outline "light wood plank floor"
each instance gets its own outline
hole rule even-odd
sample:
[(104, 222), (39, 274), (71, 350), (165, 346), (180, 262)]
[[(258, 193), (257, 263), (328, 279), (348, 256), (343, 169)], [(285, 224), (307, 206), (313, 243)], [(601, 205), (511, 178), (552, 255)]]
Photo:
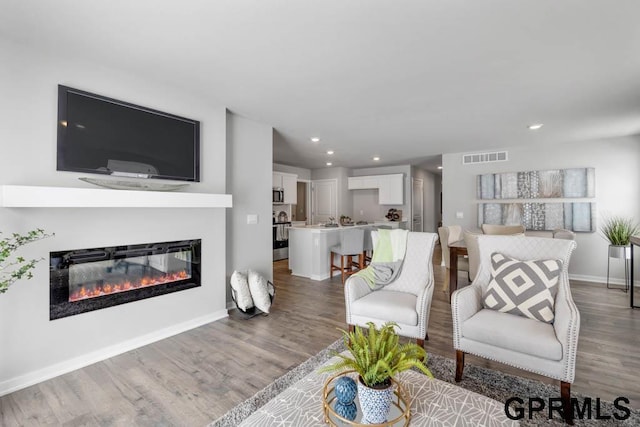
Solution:
[[(228, 319), (215, 322), (53, 379), (0, 398), (0, 426), (62, 425), (69, 426), (204, 426), (340, 337), (339, 328), (344, 328), (344, 300), (339, 277), (319, 282), (293, 277), (288, 273), (286, 260), (273, 264), (277, 293), (271, 315), (245, 320), (233, 311)], [(628, 295), (622, 292), (575, 281), (572, 285), (574, 298), (582, 316), (576, 379), (572, 391), (610, 400), (618, 396), (630, 397), (633, 408), (640, 408), (640, 384), (635, 380), (640, 368), (640, 311), (628, 309)], [(445, 270), (440, 265), (439, 249), (434, 255), (436, 286), (429, 327), (428, 352), (453, 357), (451, 314), (443, 284)], [(549, 382), (546, 378), (469, 356), (467, 362)]]

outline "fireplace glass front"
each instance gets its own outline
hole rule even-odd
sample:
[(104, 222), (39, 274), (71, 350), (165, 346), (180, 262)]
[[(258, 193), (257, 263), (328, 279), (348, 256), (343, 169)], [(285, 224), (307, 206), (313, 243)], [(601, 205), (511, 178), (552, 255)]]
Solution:
[(200, 286), (200, 254), (201, 240), (193, 240), (130, 245), (57, 252), (50, 253), (50, 316), (50, 320), (73, 315)]

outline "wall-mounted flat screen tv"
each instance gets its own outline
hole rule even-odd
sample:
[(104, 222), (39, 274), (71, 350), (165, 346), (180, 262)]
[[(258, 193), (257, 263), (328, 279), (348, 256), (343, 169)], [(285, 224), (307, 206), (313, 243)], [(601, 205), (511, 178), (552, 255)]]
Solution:
[(143, 178), (153, 178), (199, 182), (199, 144), (200, 122), (87, 92), (59, 85), (58, 104), (57, 170)]

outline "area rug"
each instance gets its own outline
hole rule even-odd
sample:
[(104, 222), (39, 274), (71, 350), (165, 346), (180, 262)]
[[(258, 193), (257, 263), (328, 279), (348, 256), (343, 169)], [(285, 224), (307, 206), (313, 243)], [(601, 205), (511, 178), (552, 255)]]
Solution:
[[(542, 399), (548, 407), (549, 398), (556, 398), (560, 395), (558, 387), (537, 381), (506, 374), (486, 368), (466, 364), (463, 379), (459, 384), (454, 382), (455, 360), (429, 353), (427, 365), (436, 378), (456, 385), (504, 403), (511, 397), (520, 397), (524, 404), (514, 403), (510, 411), (514, 416), (519, 408), (523, 408), (525, 418), (518, 420), (522, 426), (539, 426), (546, 425), (565, 426), (556, 413), (554, 414), (555, 420), (548, 420), (548, 411), (528, 412), (528, 398), (533, 397)], [(254, 412), (289, 387), (302, 379), (331, 357), (336, 352), (345, 351), (344, 342), (340, 339), (252, 396), (212, 423), (209, 427), (226, 427), (237, 426)], [(640, 426), (640, 411), (629, 409), (629, 417), (623, 421), (614, 418), (615, 414), (624, 415), (624, 412), (617, 408), (611, 402), (599, 401), (599, 416), (611, 418), (595, 420), (596, 414), (596, 397), (592, 396), (591, 419), (575, 419), (575, 426)], [(585, 396), (573, 392), (572, 396), (578, 399), (580, 406), (584, 405)], [(623, 401), (621, 405), (628, 407)]]

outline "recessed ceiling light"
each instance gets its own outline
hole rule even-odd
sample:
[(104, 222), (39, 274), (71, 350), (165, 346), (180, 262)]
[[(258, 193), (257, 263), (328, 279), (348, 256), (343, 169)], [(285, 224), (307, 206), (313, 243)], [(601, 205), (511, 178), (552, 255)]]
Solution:
[(326, 166), (332, 166), (332, 162), (328, 162), (327, 161)]
[(543, 124), (539, 123), (537, 124), (533, 124), (528, 126), (528, 129), (533, 130), (537, 130), (543, 127)]
[(376, 157), (378, 156), (374, 157), (373, 156), (373, 161), (379, 161), (380, 159), (380, 157)]
[(437, 166), (437, 169), (441, 170), (444, 168), (441, 166)]
[(318, 137), (312, 137), (311, 140), (313, 142), (319, 142), (320, 140), (320, 138)]
[(334, 153), (334, 151), (332, 150), (330, 150), (328, 151), (327, 152), (328, 155), (333, 155)]

